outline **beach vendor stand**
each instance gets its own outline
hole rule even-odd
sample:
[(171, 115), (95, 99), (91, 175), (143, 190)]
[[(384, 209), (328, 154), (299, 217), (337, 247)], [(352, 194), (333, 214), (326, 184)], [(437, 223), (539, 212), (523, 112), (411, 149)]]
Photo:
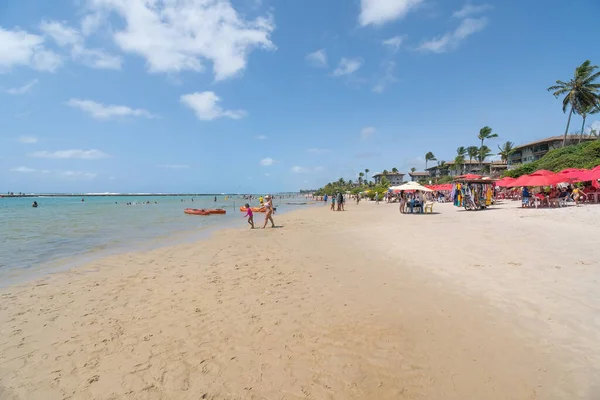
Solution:
[(495, 180), (485, 177), (470, 174), (457, 177), (454, 180), (451, 196), (453, 202), (456, 207), (464, 207), (465, 210), (470, 211), (483, 210), (493, 204), (495, 185)]

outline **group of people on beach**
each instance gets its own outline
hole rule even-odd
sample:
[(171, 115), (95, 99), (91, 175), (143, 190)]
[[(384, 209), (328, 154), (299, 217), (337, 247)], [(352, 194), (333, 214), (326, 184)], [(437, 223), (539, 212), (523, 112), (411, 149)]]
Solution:
[[(261, 206), (265, 211), (265, 220), (262, 229), (265, 229), (268, 223), (271, 222), (271, 229), (276, 227), (274, 223), (273, 216), (275, 209), (273, 205), (273, 200), (271, 195), (266, 195), (263, 200), (262, 196), (260, 199), (259, 198)], [(248, 218), (247, 221), (251, 228), (251, 229), (255, 229), (253, 217), (253, 213), (252, 209), (247, 202), (245, 205), (246, 210), (246, 214), (244, 217)]]
[[(330, 199), (330, 205), (331, 203), (330, 209), (333, 211), (345, 211), (345, 197), (340, 191), (336, 194), (331, 196)], [(329, 195), (325, 195), (323, 199), (324, 203), (327, 204), (328, 199)]]

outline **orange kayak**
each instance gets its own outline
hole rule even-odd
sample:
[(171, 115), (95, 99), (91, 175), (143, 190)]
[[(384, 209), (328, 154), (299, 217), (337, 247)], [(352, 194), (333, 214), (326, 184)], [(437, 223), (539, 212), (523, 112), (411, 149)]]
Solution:
[[(263, 213), (267, 211), (266, 210), (263, 206), (262, 208), (256, 207), (251, 207), (251, 210), (254, 212), (259, 212)], [(246, 212), (247, 210), (247, 208), (242, 206), (241, 208), (240, 206), (240, 211), (242, 212)]]
[(213, 209), (209, 210), (205, 210), (210, 214), (226, 214), (226, 210), (222, 209)]
[(184, 211), (185, 214), (196, 215), (210, 215), (209, 211), (205, 210), (198, 209), (186, 208)]

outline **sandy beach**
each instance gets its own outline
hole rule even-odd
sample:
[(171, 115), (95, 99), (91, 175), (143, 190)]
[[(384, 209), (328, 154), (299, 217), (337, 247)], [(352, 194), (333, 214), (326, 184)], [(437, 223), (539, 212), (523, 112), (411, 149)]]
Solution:
[(316, 206), (276, 217), (278, 229), (255, 230), (245, 229), (223, 230), (204, 241), (145, 252), (116, 255), (24, 285), (0, 290), (0, 399), (503, 399), (600, 399), (600, 248), (597, 244), (600, 206), (559, 209), (520, 209), (511, 201), (484, 212), (463, 212), (448, 204), (436, 204), (433, 215), (400, 215), (396, 204), (349, 204), (346, 212), (330, 212), (326, 206)]

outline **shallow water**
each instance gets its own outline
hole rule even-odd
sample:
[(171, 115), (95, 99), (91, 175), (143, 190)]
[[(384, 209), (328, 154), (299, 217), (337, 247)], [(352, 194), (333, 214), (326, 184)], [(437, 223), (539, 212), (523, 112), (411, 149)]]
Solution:
[[(125, 196), (97, 197), (84, 197), (84, 202), (78, 197), (0, 198), (0, 286), (12, 284), (63, 268), (78, 260), (124, 251), (153, 248), (158, 246), (196, 240), (212, 228), (237, 226), (244, 227), (245, 222), (239, 209), (246, 201), (235, 196), (227, 199), (220, 195), (215, 203), (213, 196), (192, 197), (150, 196)], [(183, 208), (226, 208), (227, 215), (199, 216), (183, 214)], [(285, 204), (299, 199), (275, 199), (278, 213), (303, 206)], [(38, 208), (30, 207), (34, 200), (40, 204)], [(255, 220), (262, 221), (260, 214)]]

